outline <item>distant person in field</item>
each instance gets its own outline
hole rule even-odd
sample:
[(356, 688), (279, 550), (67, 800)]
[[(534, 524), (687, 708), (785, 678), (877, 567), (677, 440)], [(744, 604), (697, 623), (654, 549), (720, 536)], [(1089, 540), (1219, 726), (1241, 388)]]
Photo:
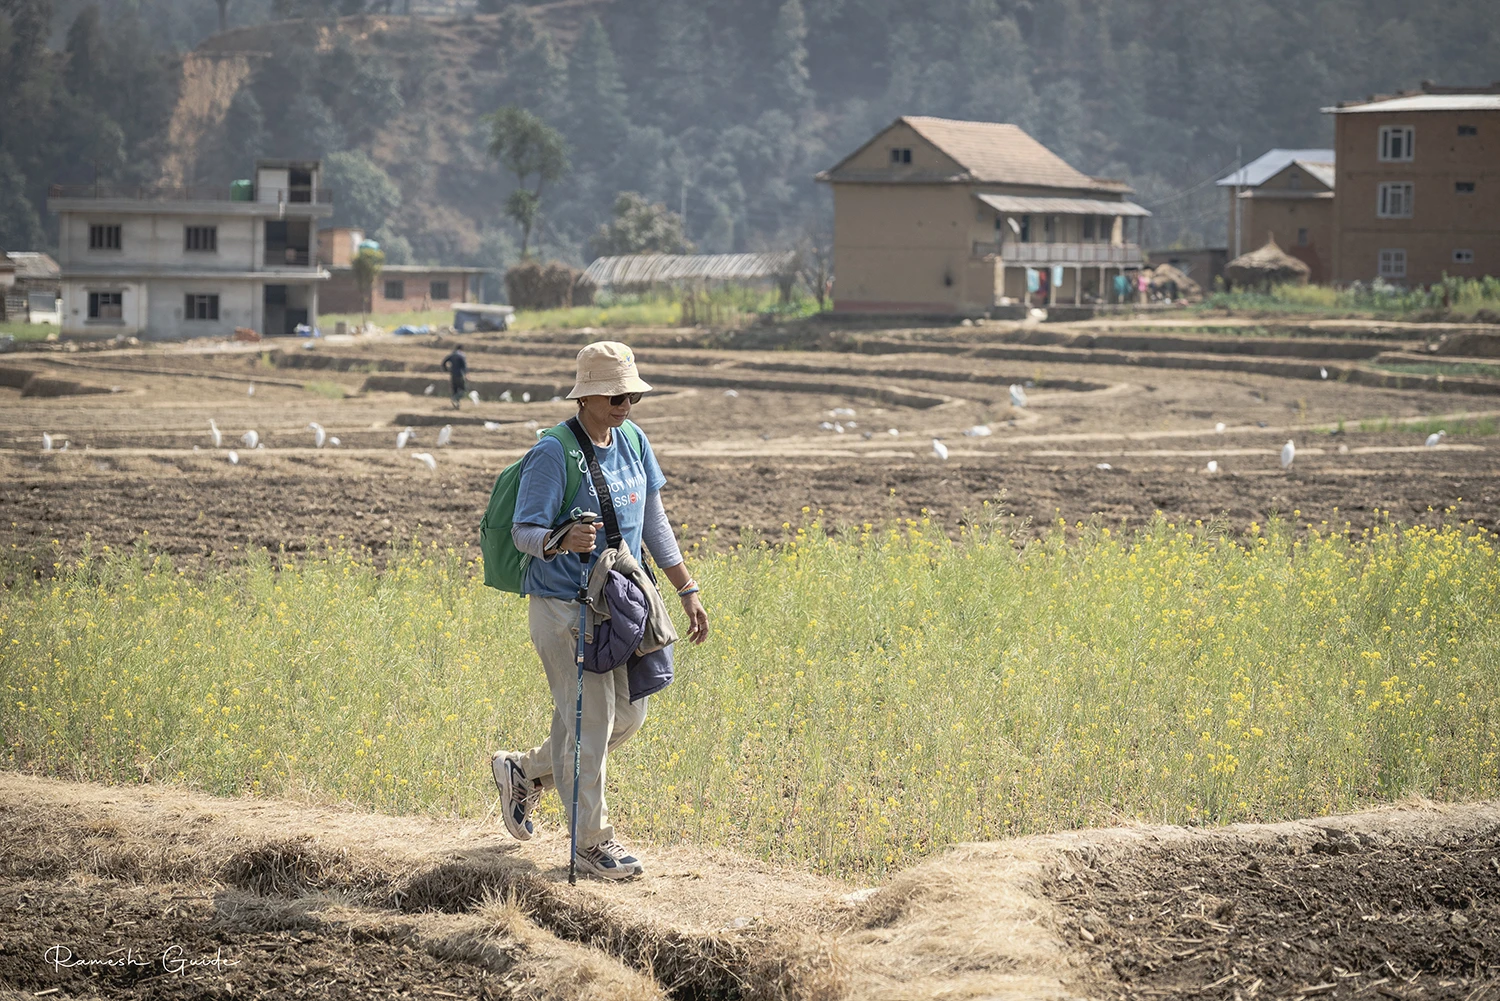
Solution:
[(458, 410), (466, 385), (467, 360), (460, 345), (455, 345), (454, 350), (441, 361), (441, 368), (450, 375), (450, 384), (452, 407)]
[[(533, 812), (545, 788), (556, 788), (567, 814), (571, 814), (578, 669), (576, 659), (580, 607), (577, 597), (588, 554), (603, 558), (607, 543), (603, 522), (575, 524), (552, 548), (545, 548), (549, 535), (583, 511), (604, 512), (589, 472), (584, 472), (572, 497), (565, 497), (567, 451), (555, 437), (542, 437), (522, 461), (511, 536), (518, 550), (531, 556), (521, 593), (529, 595), (529, 631), (547, 679), (554, 707), (549, 738), (527, 752), (496, 751), (491, 768), (501, 793), (504, 823), (514, 838), (527, 841), (533, 835)], [(621, 545), (639, 562), (643, 543), (680, 598), (691, 642), (702, 643), (708, 634), (708, 620), (695, 583), (688, 571), (659, 496), (665, 480), (646, 436), (633, 424), (623, 430), (632, 408), (651, 387), (640, 378), (631, 350), (621, 342), (601, 341), (586, 346), (579, 352), (576, 384), (567, 397), (577, 402), (577, 420), (592, 445), (621, 534)], [(617, 839), (608, 819), (604, 793), (607, 757), (640, 728), (646, 716), (646, 696), (631, 700), (631, 669), (623, 665), (604, 673), (588, 673), (584, 685), (577, 829), (578, 867), (607, 879), (625, 879), (642, 874), (644, 867)]]

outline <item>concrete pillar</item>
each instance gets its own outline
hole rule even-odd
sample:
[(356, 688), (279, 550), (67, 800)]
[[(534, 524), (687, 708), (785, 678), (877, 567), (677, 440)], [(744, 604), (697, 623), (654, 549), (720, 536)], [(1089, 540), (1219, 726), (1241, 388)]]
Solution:
[(1046, 268), (1048, 279), (1048, 305), (1053, 307), (1056, 303), (1057, 287), (1057, 283), (1053, 280), (1055, 276), (1053, 266), (1049, 264), (1044, 267)]
[(1075, 267), (1075, 287), (1074, 306), (1081, 306), (1081, 274), (1082, 270), (1081, 265)]

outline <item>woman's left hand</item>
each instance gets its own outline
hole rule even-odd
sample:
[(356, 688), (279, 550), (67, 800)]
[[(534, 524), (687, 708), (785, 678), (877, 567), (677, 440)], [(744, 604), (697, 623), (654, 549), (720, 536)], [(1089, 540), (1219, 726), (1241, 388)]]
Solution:
[(688, 639), (695, 644), (700, 644), (706, 640), (709, 630), (708, 617), (697, 593), (692, 593), (681, 598), (683, 609), (688, 621)]

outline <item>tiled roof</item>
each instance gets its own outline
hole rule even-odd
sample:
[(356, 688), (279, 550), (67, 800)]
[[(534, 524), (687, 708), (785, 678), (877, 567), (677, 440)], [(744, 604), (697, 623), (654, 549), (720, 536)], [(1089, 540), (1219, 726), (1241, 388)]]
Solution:
[(1276, 148), (1268, 151), (1255, 160), (1236, 171), (1226, 175), (1215, 183), (1219, 186), (1235, 186), (1254, 187), (1260, 185), (1293, 162), (1300, 162), (1304, 164), (1327, 165), (1331, 168), (1335, 161), (1334, 151), (1330, 149), (1286, 149)]
[(931, 170), (908, 172), (894, 178), (885, 171), (846, 171), (843, 166), (890, 129), (885, 129), (834, 167), (817, 175), (820, 180), (900, 181), (910, 183), (979, 182), (1122, 193), (1132, 190), (1124, 182), (1090, 177), (1076, 169), (1014, 124), (954, 120), (922, 116), (904, 116), (892, 125), (904, 123), (961, 167), (959, 174)]
[(900, 120), (966, 169), (974, 181), (1082, 189), (1125, 189), (1124, 185), (1098, 181), (1076, 169), (1017, 126), (1012, 124), (955, 120), (921, 116), (905, 116)]
[(39, 252), (9, 252), (5, 255), (14, 265), (17, 278), (34, 279), (51, 279), (56, 280), (60, 278), (60, 267), (49, 255)]

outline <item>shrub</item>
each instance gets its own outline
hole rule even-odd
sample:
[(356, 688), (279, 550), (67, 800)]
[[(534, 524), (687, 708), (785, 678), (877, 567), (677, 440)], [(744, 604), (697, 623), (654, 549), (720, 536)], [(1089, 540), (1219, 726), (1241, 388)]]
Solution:
[(504, 277), (509, 303), (519, 310), (540, 310), (566, 308), (593, 304), (594, 286), (581, 280), (583, 272), (557, 261), (543, 265), (533, 260), (527, 260), (509, 269)]

